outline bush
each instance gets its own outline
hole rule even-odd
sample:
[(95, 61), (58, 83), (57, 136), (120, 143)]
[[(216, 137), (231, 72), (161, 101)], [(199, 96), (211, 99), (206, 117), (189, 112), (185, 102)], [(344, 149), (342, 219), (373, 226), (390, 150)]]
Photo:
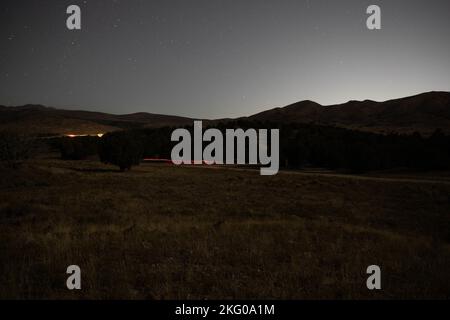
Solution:
[(4, 163), (8, 167), (13, 168), (17, 168), (21, 161), (28, 159), (33, 153), (33, 139), (24, 135), (16, 133), (10, 132), (0, 132), (0, 161)]
[(63, 138), (60, 142), (59, 147), (61, 154), (61, 158), (65, 160), (82, 160), (87, 158), (98, 154), (98, 144), (99, 138), (92, 136), (88, 136), (84, 137), (77, 137), (71, 138), (67, 137)]
[(122, 131), (118, 132), (106, 133), (101, 139), (99, 149), (100, 160), (105, 163), (115, 165), (119, 167), (121, 171), (130, 170), (133, 165), (139, 165), (143, 157), (143, 145), (141, 136), (131, 131)]

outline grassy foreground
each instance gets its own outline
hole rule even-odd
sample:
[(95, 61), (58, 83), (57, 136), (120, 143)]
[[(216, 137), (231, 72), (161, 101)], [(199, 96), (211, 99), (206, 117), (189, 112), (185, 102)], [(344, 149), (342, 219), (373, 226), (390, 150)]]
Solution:
[[(269, 299), (389, 298), (450, 298), (450, 178), (431, 181), (420, 176), (415, 179), (375, 178), (317, 174), (281, 173), (272, 177), (262, 177), (257, 170), (240, 170), (221, 168), (192, 168), (144, 164), (130, 172), (122, 173), (94, 161), (79, 161), (39, 160), (25, 165), (19, 170), (0, 170), (0, 298), (17, 299), (27, 298), (202, 299), (254, 298)], [(366, 267), (376, 263), (382, 267), (382, 290), (375, 292), (366, 289)], [(68, 291), (65, 286), (67, 265), (78, 264), (82, 271), (82, 291)]]

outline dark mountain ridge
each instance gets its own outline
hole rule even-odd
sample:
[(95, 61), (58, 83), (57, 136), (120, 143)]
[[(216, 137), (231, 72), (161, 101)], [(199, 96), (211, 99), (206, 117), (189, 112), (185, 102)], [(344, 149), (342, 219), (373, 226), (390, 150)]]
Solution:
[(439, 128), (446, 132), (450, 132), (450, 92), (429, 92), (409, 97), (379, 102), (369, 100), (359, 101), (350, 101), (346, 103), (327, 106), (323, 106), (311, 101), (303, 101), (281, 108), (277, 108), (253, 115), (244, 119), (264, 121), (273, 121), (285, 123), (310, 123), (383, 133), (395, 132), (404, 133), (418, 132), (428, 134)]
[[(429, 92), (408, 97), (379, 102), (369, 100), (359, 101), (350, 101), (346, 103), (326, 106), (307, 100), (298, 102), (282, 108), (276, 108), (246, 117), (234, 119), (228, 119), (206, 120), (210, 124), (239, 120), (246, 120), (262, 122), (267, 121), (285, 124), (290, 123), (307, 123), (347, 128), (357, 130), (381, 133), (411, 133), (416, 131), (429, 136), (436, 128), (450, 134), (450, 92)], [(121, 115), (79, 110), (67, 110), (57, 109), (40, 105), (26, 105), (17, 107), (10, 107), (0, 106), (0, 130), (9, 130), (37, 134), (94, 134), (123, 129), (171, 126), (184, 126), (192, 123), (193, 118), (148, 113), (143, 112)]]

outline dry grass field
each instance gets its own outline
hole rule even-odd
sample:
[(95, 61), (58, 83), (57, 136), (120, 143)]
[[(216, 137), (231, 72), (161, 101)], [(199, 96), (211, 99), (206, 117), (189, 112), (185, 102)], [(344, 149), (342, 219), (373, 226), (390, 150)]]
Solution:
[[(424, 175), (401, 177), (361, 177), (332, 174), (282, 172), (276, 176), (262, 177), (257, 170), (242, 170), (223, 168), (176, 167), (168, 165), (144, 164), (125, 174), (95, 161), (65, 161), (44, 159), (24, 164), (19, 170), (0, 170), (0, 299), (33, 299), (233, 299), (345, 299), (450, 298), (450, 180), (444, 176), (437, 179)], [(65, 286), (67, 265), (78, 264), (82, 271), (82, 291), (68, 291)], [(366, 267), (376, 263), (382, 268), (382, 291), (369, 291), (366, 287)]]

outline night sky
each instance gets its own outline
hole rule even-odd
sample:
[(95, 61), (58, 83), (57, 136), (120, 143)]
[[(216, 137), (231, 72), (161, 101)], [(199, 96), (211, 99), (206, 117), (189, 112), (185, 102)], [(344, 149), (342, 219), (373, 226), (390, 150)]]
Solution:
[[(308, 99), (324, 104), (342, 103), (354, 99), (385, 100), (433, 90), (450, 91), (450, 1), (397, 1), (249, 0), (81, 0), (2, 0), (0, 11), (0, 105), (41, 104), (60, 108), (91, 110), (122, 114), (142, 111), (205, 118), (213, 118), (242, 116)], [(82, 31), (69, 31), (66, 27), (66, 7), (71, 4), (80, 5), (82, 12)], [(371, 31), (366, 28), (366, 8), (371, 4), (380, 5), (382, 12), (382, 30)]]

